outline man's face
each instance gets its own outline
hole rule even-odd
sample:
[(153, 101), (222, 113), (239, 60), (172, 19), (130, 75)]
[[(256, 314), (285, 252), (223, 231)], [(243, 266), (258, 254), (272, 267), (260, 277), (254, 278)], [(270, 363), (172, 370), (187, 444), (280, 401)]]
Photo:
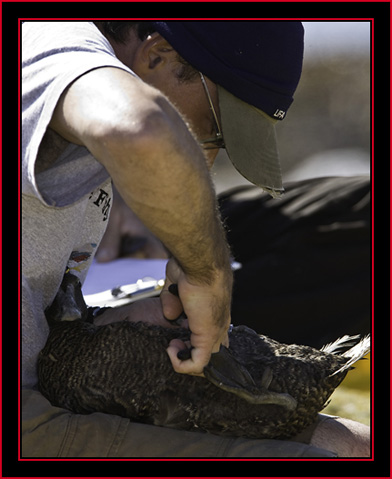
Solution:
[[(163, 92), (176, 107), (183, 116), (199, 142), (209, 139), (214, 138), (216, 134), (216, 127), (213, 114), (210, 106), (209, 101), (199, 75), (196, 75), (193, 80), (185, 82), (179, 82), (177, 76), (173, 75), (168, 77), (158, 85), (154, 85)], [(219, 119), (219, 108), (217, 86), (207, 78), (205, 78), (215, 111)], [(214, 144), (204, 144), (205, 148), (205, 155), (208, 161), (209, 167), (211, 167), (219, 150), (218, 148), (212, 148)]]
[[(140, 78), (166, 95), (182, 115), (199, 142), (216, 136), (216, 128), (214, 118), (206, 92), (199, 74), (195, 74), (191, 80), (183, 81), (179, 79), (183, 66), (178, 60), (178, 55), (166, 41), (157, 34), (140, 44), (135, 59), (131, 67)], [(216, 112), (219, 118), (218, 94), (216, 85), (207, 78), (205, 78), (209, 93)], [(205, 149), (205, 154), (209, 167), (211, 167), (219, 150), (220, 149)], [(213, 145), (204, 145), (208, 147)]]

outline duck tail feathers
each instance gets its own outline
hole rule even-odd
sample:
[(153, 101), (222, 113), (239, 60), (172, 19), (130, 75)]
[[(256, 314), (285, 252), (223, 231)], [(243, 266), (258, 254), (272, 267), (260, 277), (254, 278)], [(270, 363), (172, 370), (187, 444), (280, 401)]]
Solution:
[(321, 350), (327, 353), (335, 354), (339, 354), (343, 357), (347, 358), (347, 362), (338, 370), (331, 375), (335, 375), (343, 371), (347, 370), (357, 361), (363, 358), (370, 350), (370, 335), (365, 336), (361, 340), (359, 335), (355, 336), (348, 336), (346, 335), (334, 342), (324, 346)]

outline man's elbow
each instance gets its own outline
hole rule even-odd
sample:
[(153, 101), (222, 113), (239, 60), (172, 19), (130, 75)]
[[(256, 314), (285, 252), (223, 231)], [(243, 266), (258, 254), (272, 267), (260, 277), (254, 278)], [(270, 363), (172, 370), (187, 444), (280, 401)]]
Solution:
[(142, 157), (146, 161), (166, 149), (172, 140), (173, 134), (171, 122), (165, 111), (157, 107), (152, 106), (137, 115), (121, 115), (111, 120), (107, 119), (95, 128), (93, 133), (86, 143), (86, 145), (91, 152), (109, 171), (115, 167), (128, 165)]

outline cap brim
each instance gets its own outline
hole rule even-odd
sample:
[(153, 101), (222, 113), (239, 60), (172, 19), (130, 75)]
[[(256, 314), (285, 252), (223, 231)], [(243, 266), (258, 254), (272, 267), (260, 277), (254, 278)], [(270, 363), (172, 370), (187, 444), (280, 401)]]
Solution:
[(260, 110), (236, 97), (218, 85), (219, 104), (223, 136), (228, 156), (235, 167), (246, 179), (269, 192), (272, 196), (277, 197), (284, 192), (281, 173), (275, 128), (276, 121)]

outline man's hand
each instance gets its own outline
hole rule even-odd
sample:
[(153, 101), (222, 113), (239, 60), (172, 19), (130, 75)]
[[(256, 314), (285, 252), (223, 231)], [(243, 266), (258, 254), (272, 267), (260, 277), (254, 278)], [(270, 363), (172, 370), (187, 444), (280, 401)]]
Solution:
[[(226, 332), (229, 325), (232, 281), (229, 253), (224, 231), (218, 211), (214, 187), (203, 151), (178, 110), (160, 91), (126, 72), (116, 68), (107, 67), (90, 71), (73, 82), (61, 96), (49, 126), (66, 140), (85, 147), (106, 169), (123, 200), (144, 224), (165, 246), (178, 264), (175, 269), (174, 259), (168, 262), (168, 283), (178, 284), (179, 302), (176, 306), (167, 302), (168, 293), (163, 293), (162, 300), (165, 316), (170, 319), (171, 309), (183, 309), (188, 318), (189, 327), (192, 333), (192, 358), (181, 363), (174, 352), (180, 348), (172, 344), (168, 351), (174, 367), (180, 373), (201, 374), (213, 351), (217, 351), (221, 342), (227, 340)], [(172, 61), (163, 63), (165, 72), (173, 85), (173, 63), (179, 62), (174, 52)], [(160, 84), (164, 84), (159, 73), (156, 78)], [(180, 99), (186, 104), (186, 97), (184, 92)], [(175, 79), (176, 90), (182, 85)]]
[[(161, 295), (161, 300), (164, 316), (170, 320), (176, 319), (183, 311), (188, 319), (188, 324), (191, 331), (191, 359), (181, 361), (176, 354), (189, 347), (178, 339), (171, 341), (167, 351), (176, 372), (197, 375), (202, 375), (204, 366), (208, 364), (212, 352), (218, 352), (221, 344), (228, 346), (228, 330), (230, 323), (230, 307), (232, 283), (232, 271), (215, 271), (209, 284), (197, 282), (187, 277), (176, 261), (172, 259), (167, 263), (166, 276), (166, 283)], [(172, 284), (176, 284), (178, 288), (178, 297), (170, 292), (168, 287)]]

